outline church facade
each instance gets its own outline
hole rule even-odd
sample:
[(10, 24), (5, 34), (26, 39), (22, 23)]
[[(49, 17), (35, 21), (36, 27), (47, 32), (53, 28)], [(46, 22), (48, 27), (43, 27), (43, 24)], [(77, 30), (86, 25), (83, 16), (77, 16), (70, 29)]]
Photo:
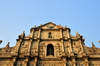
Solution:
[[(26, 37), (24, 32), (20, 35), (19, 35), (17, 40), (16, 38), (16, 46), (12, 47), (9, 47), (9, 42), (5, 47), (1, 48), (0, 49), (0, 66), (100, 66), (100, 48), (97, 48), (92, 42), (92, 47), (87, 47), (84, 42), (85, 40), (82, 35), (78, 34), (78, 32), (76, 32), (76, 36), (74, 36), (70, 34), (71, 30), (70, 28), (64, 27), (60, 25), (57, 25), (51, 22), (50, 22), (43, 25), (37, 26), (39, 27), (33, 26), (35, 27), (30, 29), (30, 34), (27, 36)], [(1, 40), (0, 42), (2, 42)]]

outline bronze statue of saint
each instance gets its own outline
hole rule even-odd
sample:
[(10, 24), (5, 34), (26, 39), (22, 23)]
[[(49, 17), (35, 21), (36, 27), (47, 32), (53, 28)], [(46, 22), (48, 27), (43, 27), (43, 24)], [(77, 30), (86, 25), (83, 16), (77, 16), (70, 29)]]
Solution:
[(53, 55), (53, 51), (50, 47), (48, 55)]

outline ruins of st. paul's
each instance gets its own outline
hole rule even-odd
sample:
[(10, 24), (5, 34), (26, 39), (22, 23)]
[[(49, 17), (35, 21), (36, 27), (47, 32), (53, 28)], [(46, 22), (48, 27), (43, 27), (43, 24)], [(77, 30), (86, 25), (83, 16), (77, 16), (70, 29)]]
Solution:
[[(50, 22), (43, 25), (37, 26), (39, 27), (33, 26), (35, 27), (30, 29), (30, 34), (27, 36), (26, 37), (24, 32), (20, 35), (19, 35), (17, 40), (16, 38), (16, 46), (12, 47), (9, 47), (9, 42), (5, 47), (1, 48), (0, 49), (0, 66), (100, 66), (100, 48), (97, 48), (92, 42), (92, 47), (87, 47), (84, 42), (85, 40), (82, 35), (78, 34), (78, 32), (76, 32), (76, 36), (74, 36), (70, 34), (71, 30), (70, 28), (64, 27), (60, 25), (57, 25), (51, 22)], [(1, 40), (0, 42), (2, 42)]]

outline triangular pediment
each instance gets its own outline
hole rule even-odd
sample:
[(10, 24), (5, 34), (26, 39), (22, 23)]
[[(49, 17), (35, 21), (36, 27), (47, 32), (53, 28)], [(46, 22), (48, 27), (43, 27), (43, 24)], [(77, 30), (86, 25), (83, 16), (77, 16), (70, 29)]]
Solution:
[(60, 26), (62, 25), (57, 25), (54, 23), (50, 22), (45, 24), (38, 26), (40, 27), (36, 27), (36, 28), (49, 29), (54, 29), (65, 28), (65, 27)]

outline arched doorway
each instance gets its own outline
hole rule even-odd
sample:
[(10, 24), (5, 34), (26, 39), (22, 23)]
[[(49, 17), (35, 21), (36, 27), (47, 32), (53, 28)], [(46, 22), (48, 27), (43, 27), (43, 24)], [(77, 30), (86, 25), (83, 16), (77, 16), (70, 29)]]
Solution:
[(47, 57), (49, 55), (53, 55), (54, 57), (54, 48), (52, 44), (48, 44), (50, 45), (47, 45)]

